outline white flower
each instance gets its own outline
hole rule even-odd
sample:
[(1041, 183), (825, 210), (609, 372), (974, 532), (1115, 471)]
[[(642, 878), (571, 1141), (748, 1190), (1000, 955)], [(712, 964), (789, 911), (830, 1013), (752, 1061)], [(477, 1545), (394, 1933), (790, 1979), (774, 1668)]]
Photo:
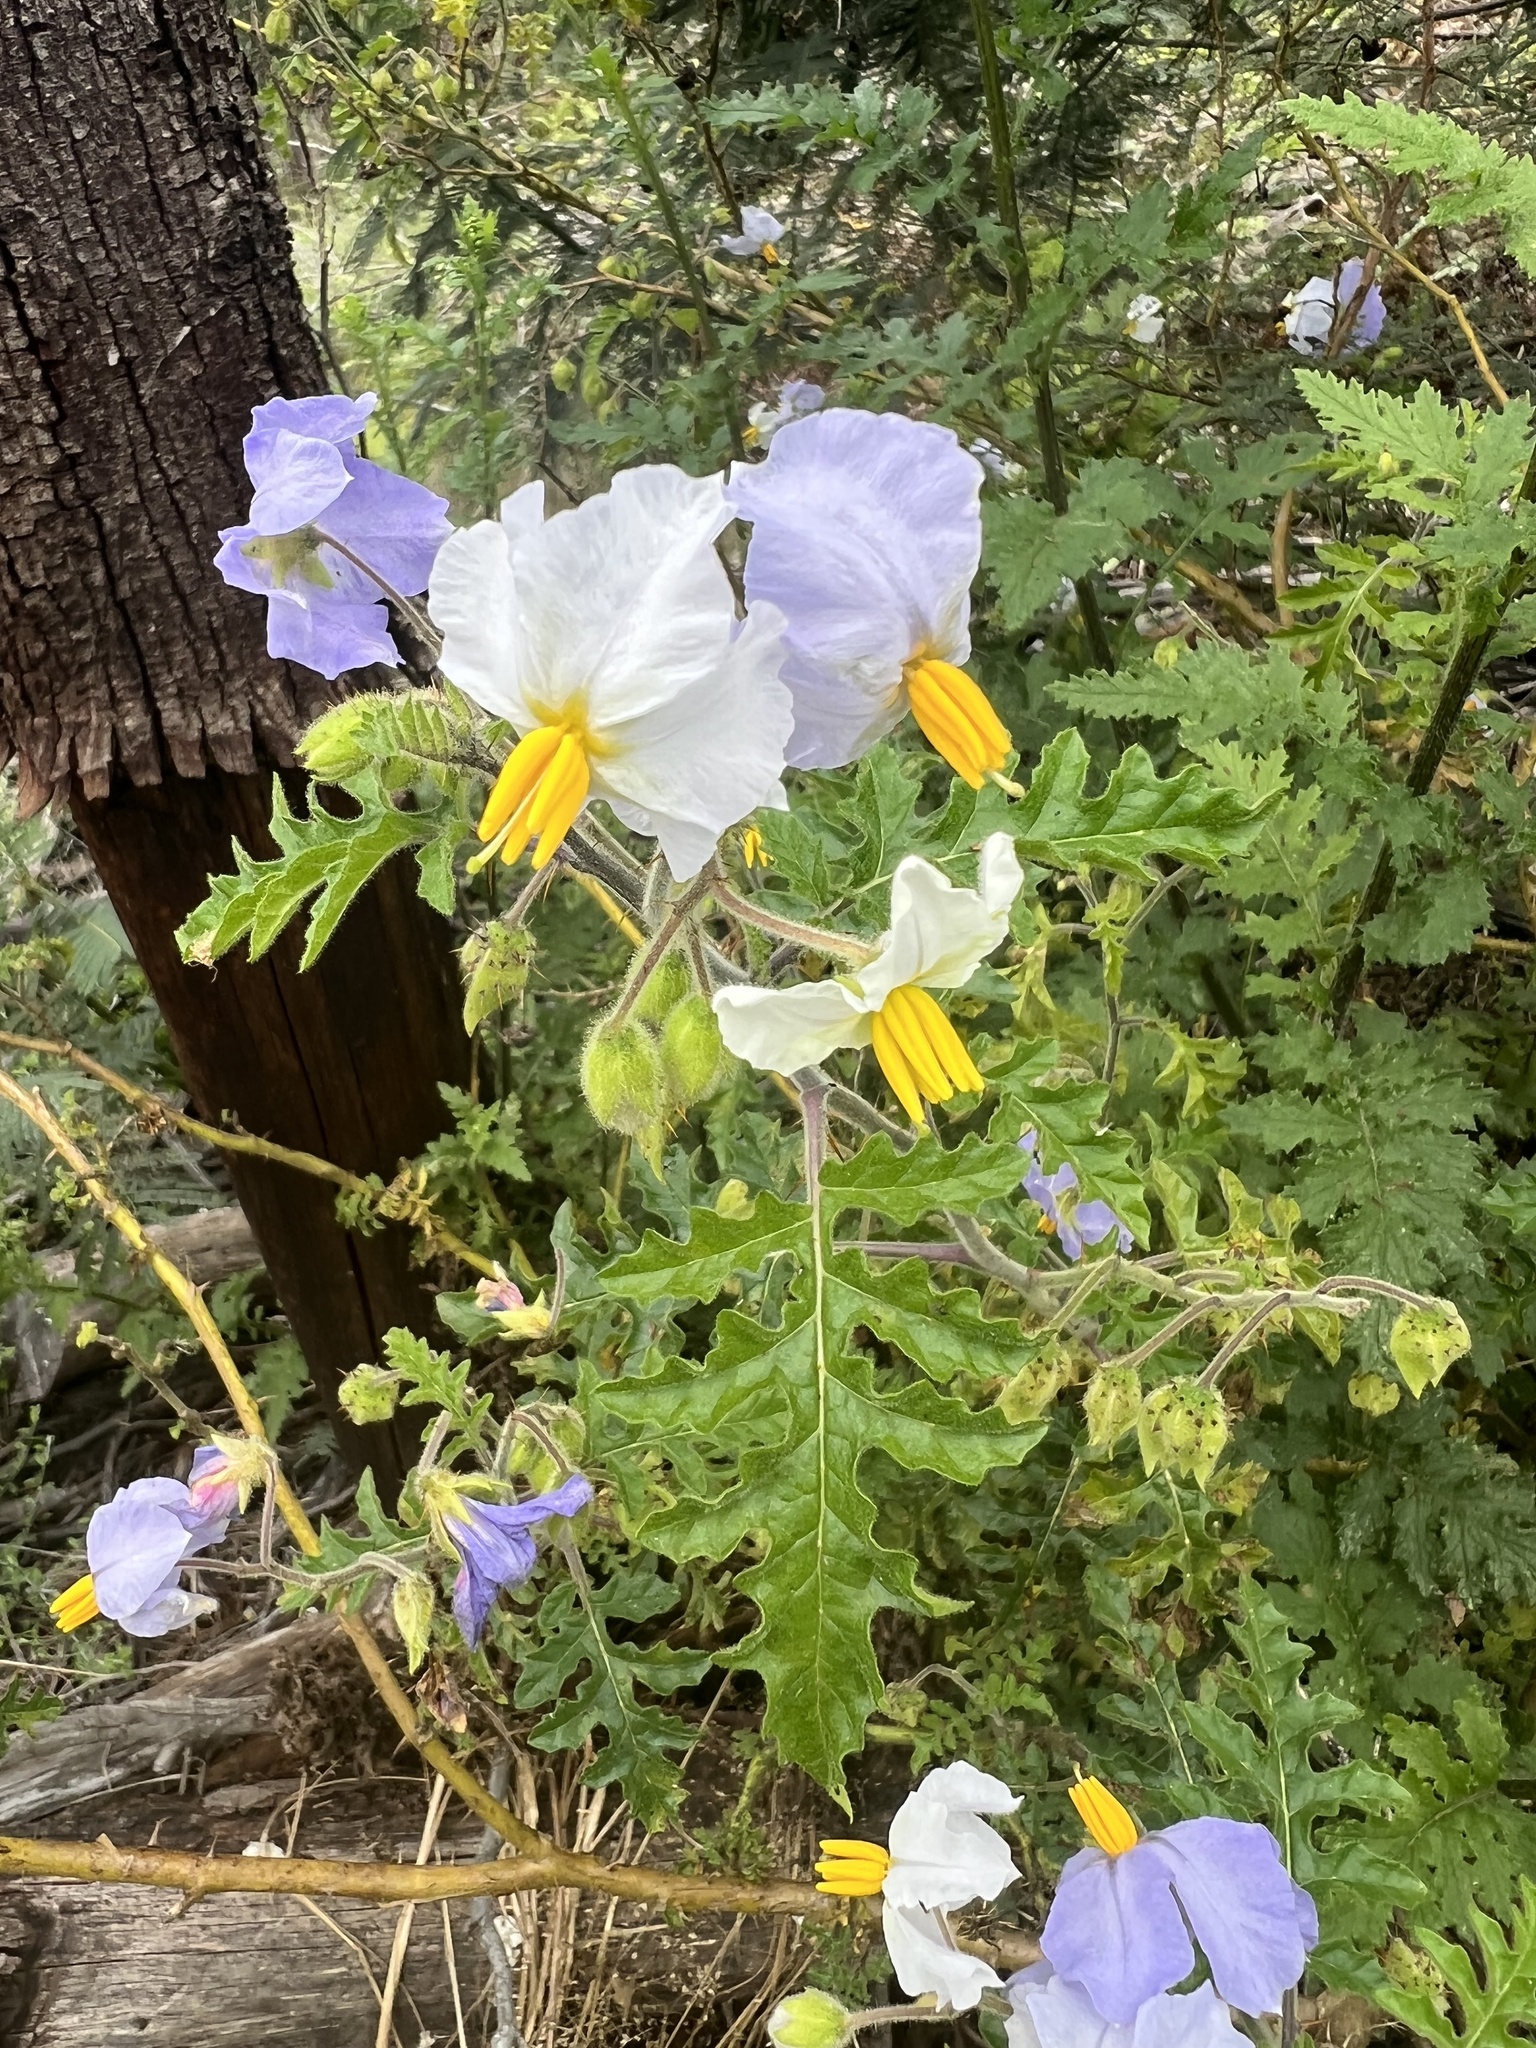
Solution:
[(982, 466), (946, 426), (833, 406), (779, 429), (765, 462), (733, 465), (729, 489), (734, 512), (753, 526), (745, 567), (746, 594), (775, 604), (787, 619), (785, 678), (795, 696), (796, 726), (786, 758), (797, 767), (836, 767), (859, 758), (910, 711), (931, 745), (973, 789), (1003, 768), (1011, 741), (984, 694), (961, 666), (970, 656), (969, 593), (980, 559)]
[(1139, 344), (1152, 345), (1160, 339), (1166, 324), (1160, 300), (1155, 295), (1143, 294), (1134, 298), (1128, 306), (1123, 330), (1126, 336)]
[(1228, 2009), (1208, 1983), (1189, 1994), (1160, 1993), (1146, 2001), (1129, 2024), (1118, 2025), (1103, 2019), (1084, 1990), (1055, 1974), (1046, 1962), (1016, 1974), (1006, 1987), (1014, 2009), (1006, 2024), (1008, 2048), (1248, 2048), (1247, 2038), (1232, 2023)]
[(536, 838), (535, 868), (546, 864), (590, 797), (604, 798), (624, 824), (657, 838), (674, 876), (684, 880), (699, 871), (724, 830), (764, 803), (782, 806), (781, 769), (793, 715), (789, 692), (780, 678), (782, 620), (770, 605), (753, 604), (739, 623), (729, 578), (712, 545), (729, 518), (720, 477), (696, 479), (667, 464), (621, 472), (609, 491), (545, 521), (541, 484), (529, 484), (504, 502), (500, 521), (483, 521), (452, 536), (437, 556), (428, 593), (432, 617), (445, 634), (439, 665), (452, 682), (521, 735), (492, 792), (478, 830), (510, 863)]
[(777, 263), (777, 246), (786, 231), (784, 226), (770, 211), (748, 204), (741, 209), (742, 234), (720, 236), (720, 246), (733, 255), (748, 257), (761, 255), (767, 263)]
[(882, 1896), (884, 1938), (899, 1983), (908, 1996), (936, 1995), (940, 2011), (975, 2008), (983, 1991), (1002, 1982), (990, 1965), (957, 1949), (944, 1918), (945, 1909), (994, 1898), (1018, 1876), (1005, 1841), (979, 1816), (1012, 1813), (1020, 1802), (1001, 1781), (962, 1761), (932, 1771), (904, 1802), (891, 1823), (888, 1850), (862, 1841), (823, 1840), (818, 1891), (844, 1897)]
[(1388, 314), (1380, 290), (1372, 283), (1367, 286), (1362, 259), (1350, 258), (1340, 268), (1337, 279), (1315, 275), (1283, 302), (1289, 310), (1281, 326), (1293, 351), (1309, 356), (1327, 348), (1339, 313), (1351, 309), (1348, 326), (1338, 346), (1338, 353), (1348, 357), (1378, 340)]
[(748, 441), (766, 450), (778, 429), (819, 410), (824, 403), (825, 395), (821, 387), (807, 380), (793, 379), (781, 385), (777, 405), (771, 406), (765, 402), (753, 403), (748, 412)]
[(1314, 277), (1283, 301), (1288, 309), (1282, 327), (1291, 348), (1302, 355), (1311, 355), (1327, 344), (1332, 328), (1335, 310), (1335, 292), (1332, 278)]
[(1022, 466), (1007, 456), (992, 442), (985, 438), (978, 438), (969, 443), (969, 453), (979, 461), (988, 474), (998, 482), (1012, 484), (1021, 479), (1024, 473)]
[(1024, 878), (1011, 839), (998, 832), (982, 847), (978, 890), (958, 888), (928, 862), (911, 855), (900, 862), (892, 879), (890, 928), (866, 963), (842, 976), (781, 991), (737, 986), (717, 990), (713, 1003), (726, 1047), (756, 1067), (785, 1074), (817, 1064), (838, 1048), (871, 1046), (891, 1088), (916, 1124), (923, 1121), (922, 1102), (946, 1102), (955, 1091), (978, 1092), (985, 1086), (957, 1034), (928, 990), (961, 988), (1008, 933), (1009, 912)]

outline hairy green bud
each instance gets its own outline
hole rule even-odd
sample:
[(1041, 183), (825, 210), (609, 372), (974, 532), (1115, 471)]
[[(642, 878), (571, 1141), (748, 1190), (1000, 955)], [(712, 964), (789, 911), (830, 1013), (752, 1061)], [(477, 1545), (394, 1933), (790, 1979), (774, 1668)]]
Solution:
[(586, 1426), (578, 1410), (555, 1401), (537, 1401), (519, 1407), (513, 1415), (526, 1415), (565, 1457), (562, 1466), (531, 1428), (518, 1428), (514, 1434), (506, 1468), (509, 1475), (525, 1477), (537, 1493), (551, 1490), (565, 1478), (569, 1469), (580, 1465), (586, 1445)]
[(457, 79), (445, 71), (435, 79), (431, 88), (432, 96), (441, 103), (446, 104), (450, 103), (458, 97), (460, 88)]
[(1144, 1398), (1137, 1421), (1138, 1439), (1144, 1465), (1149, 1475), (1164, 1468), (1193, 1477), (1204, 1488), (1231, 1434), (1224, 1404), (1217, 1390), (1203, 1387), (1194, 1378), (1179, 1378), (1156, 1388)]
[(400, 1374), (369, 1362), (358, 1366), (343, 1379), (338, 1390), (338, 1399), (349, 1419), (359, 1426), (389, 1421), (394, 1415), (402, 1382)]
[(669, 1099), (684, 1107), (708, 1095), (719, 1077), (725, 1054), (718, 1024), (709, 1001), (701, 994), (688, 997), (671, 1010), (661, 1036), (661, 1058)]
[(686, 958), (681, 952), (674, 950), (664, 955), (647, 977), (632, 1005), (630, 1014), (644, 1022), (662, 1025), (674, 1008), (695, 992), (694, 978)]
[(496, 922), (474, 930), (459, 955), (465, 991), (463, 1016), (466, 1032), (472, 1034), (483, 1020), (524, 993), (536, 947), (531, 932)]
[(1383, 1374), (1373, 1371), (1361, 1371), (1351, 1378), (1347, 1386), (1348, 1399), (1354, 1407), (1371, 1417), (1379, 1417), (1392, 1412), (1400, 1403), (1402, 1391), (1400, 1385)]
[(1002, 1389), (997, 1398), (997, 1406), (1010, 1424), (1017, 1426), (1040, 1418), (1055, 1400), (1068, 1374), (1070, 1362), (1058, 1345), (1051, 1345), (1029, 1360)]
[(273, 6), (262, 21), (260, 32), (264, 41), (271, 47), (281, 47), (292, 38), (292, 18), (290, 10), (283, 6)]
[(850, 2015), (842, 2005), (828, 1994), (817, 1990), (807, 1990), (783, 2000), (770, 2015), (767, 2024), (768, 2038), (775, 2048), (840, 2048), (852, 2038), (848, 2024)]
[(550, 368), (550, 380), (558, 392), (567, 393), (574, 387), (577, 376), (577, 366), (569, 357), (561, 357)]
[(1141, 1404), (1142, 1392), (1139, 1372), (1136, 1366), (1110, 1363), (1097, 1368), (1084, 1393), (1083, 1408), (1090, 1446), (1096, 1450), (1111, 1450), (1136, 1423)]
[(1396, 1319), (1389, 1337), (1389, 1351), (1411, 1393), (1418, 1399), (1430, 1384), (1439, 1384), (1451, 1364), (1471, 1350), (1471, 1338), (1460, 1312), (1452, 1302), (1438, 1298), (1424, 1305), (1405, 1307)]
[(392, 72), (385, 66), (380, 66), (371, 74), (369, 83), (372, 90), (381, 96), (393, 90), (395, 82)]
[(407, 1654), (409, 1670), (414, 1673), (424, 1661), (429, 1645), (431, 1623), (435, 1607), (435, 1594), (432, 1585), (424, 1576), (414, 1575), (395, 1581), (393, 1600), (394, 1621)]
[(642, 1024), (632, 1019), (618, 1024), (604, 1018), (594, 1027), (587, 1040), (582, 1063), (582, 1085), (594, 1117), (607, 1128), (636, 1137), (652, 1132), (663, 1124), (664, 1089), (661, 1059), (655, 1036)]
[(1400, 1938), (1395, 1938), (1380, 1957), (1383, 1970), (1390, 1981), (1403, 1991), (1425, 1995), (1432, 1999), (1441, 1998), (1446, 1990), (1446, 1978), (1432, 1958)]

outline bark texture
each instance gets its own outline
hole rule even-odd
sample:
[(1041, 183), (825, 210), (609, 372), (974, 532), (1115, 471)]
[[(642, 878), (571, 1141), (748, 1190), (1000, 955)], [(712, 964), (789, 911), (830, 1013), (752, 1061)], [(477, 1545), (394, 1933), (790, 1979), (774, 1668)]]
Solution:
[[(442, 1127), (437, 1081), (462, 1079), (469, 1053), (457, 1012), (448, 926), (416, 898), (406, 874), (388, 874), (359, 902), (318, 967), (300, 976), (297, 943), (284, 940), (262, 963), (183, 968), (172, 932), (230, 860), (231, 836), (269, 857), (270, 768), (292, 763), (295, 737), (336, 691), (319, 677), (267, 658), (262, 602), (225, 587), (212, 566), (220, 529), (241, 521), (249, 496), (241, 446), (255, 403), (326, 388), (293, 271), (287, 223), (263, 159), (249, 79), (219, 0), (0, 0), (0, 750), (19, 754), (24, 803), (63, 791), (158, 999), (199, 1112), (387, 1178)], [(241, 1161), (230, 1170), (271, 1276), (323, 1392), (376, 1347), (391, 1323), (430, 1328), (431, 1308), (400, 1232), (358, 1241), (338, 1228), (329, 1189), (276, 1167)], [(382, 1430), (367, 1447), (385, 1486), (400, 1463)]]

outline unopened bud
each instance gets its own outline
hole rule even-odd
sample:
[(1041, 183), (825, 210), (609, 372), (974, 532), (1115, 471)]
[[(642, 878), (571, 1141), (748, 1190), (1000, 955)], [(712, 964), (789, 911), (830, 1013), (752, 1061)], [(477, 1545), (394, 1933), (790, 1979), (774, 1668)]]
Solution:
[(1097, 1369), (1083, 1394), (1083, 1408), (1090, 1446), (1096, 1450), (1111, 1450), (1135, 1424), (1141, 1405), (1142, 1394), (1139, 1370), (1133, 1365), (1106, 1364)]
[(536, 947), (528, 930), (496, 922), (474, 930), (460, 953), (460, 964), (465, 986), (464, 1021), (466, 1033), (473, 1034), (480, 1022), (522, 995), (526, 987)]
[(632, 1005), (631, 1014), (642, 1021), (661, 1025), (677, 1005), (695, 992), (693, 975), (684, 955), (675, 950), (665, 954), (648, 976)]
[(429, 1645), (431, 1624), (435, 1607), (435, 1594), (431, 1583), (423, 1576), (413, 1575), (396, 1581), (393, 1597), (394, 1620), (407, 1654), (409, 1670), (414, 1673), (425, 1659)]
[(1354, 1407), (1371, 1417), (1380, 1417), (1393, 1411), (1400, 1404), (1402, 1389), (1400, 1385), (1383, 1374), (1373, 1371), (1361, 1371), (1351, 1378), (1347, 1386), (1348, 1399)]
[(725, 1052), (717, 1020), (709, 1001), (702, 995), (691, 995), (676, 1006), (668, 1017), (662, 1034), (661, 1055), (666, 1088), (671, 1101), (685, 1107), (711, 1092), (719, 1076)]
[(821, 1991), (807, 1990), (783, 2000), (770, 2015), (767, 2024), (768, 2038), (775, 2048), (839, 2048), (851, 2039), (848, 2011), (835, 1999)]
[(288, 8), (281, 6), (273, 6), (266, 15), (261, 25), (261, 36), (270, 47), (280, 47), (292, 38), (292, 17)]
[(1230, 1434), (1223, 1399), (1214, 1389), (1203, 1387), (1191, 1377), (1172, 1380), (1150, 1392), (1143, 1401), (1137, 1423), (1139, 1445), (1144, 1465), (1149, 1474), (1165, 1468), (1193, 1477), (1202, 1488), (1209, 1478)]
[(589, 1033), (582, 1061), (582, 1085), (594, 1117), (607, 1128), (638, 1137), (661, 1125), (664, 1107), (664, 1084), (659, 1050), (654, 1036), (643, 1024), (631, 1019), (617, 1025), (604, 1018)]
[(417, 56), (412, 65), (413, 75), (416, 81), (424, 84), (431, 80), (434, 74), (435, 67), (430, 57), (423, 53)]
[(349, 1419), (360, 1426), (387, 1421), (393, 1417), (398, 1402), (401, 1379), (399, 1373), (365, 1362), (343, 1378), (338, 1389), (339, 1402)]
[(375, 764), (370, 744), (376, 701), (365, 693), (347, 699), (321, 715), (305, 732), (299, 744), (299, 754), (305, 768), (320, 781), (343, 781)]
[(1449, 1301), (1437, 1299), (1420, 1306), (1408, 1306), (1398, 1315), (1388, 1339), (1391, 1355), (1411, 1393), (1417, 1398), (1432, 1384), (1438, 1384), (1451, 1364), (1471, 1350), (1471, 1338), (1459, 1310)]
[(577, 374), (577, 366), (567, 357), (562, 357), (552, 365), (549, 372), (550, 380), (559, 392), (568, 393), (575, 385)]
[(431, 88), (432, 95), (439, 103), (449, 104), (459, 96), (459, 85), (457, 80), (451, 73), (443, 72), (435, 78)]
[(381, 96), (393, 90), (395, 82), (392, 72), (386, 66), (380, 66), (371, 75), (369, 83), (372, 90)]

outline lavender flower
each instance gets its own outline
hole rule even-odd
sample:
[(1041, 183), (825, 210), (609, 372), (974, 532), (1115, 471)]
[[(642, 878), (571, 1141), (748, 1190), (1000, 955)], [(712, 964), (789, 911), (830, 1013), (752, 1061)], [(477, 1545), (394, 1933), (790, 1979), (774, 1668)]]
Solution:
[(1014, 2010), (1006, 2022), (1007, 2048), (1247, 2048), (1247, 2038), (1233, 2026), (1228, 2009), (1208, 1983), (1185, 1995), (1160, 1994), (1142, 2004), (1129, 2024), (1107, 2022), (1080, 1987), (1069, 1984), (1046, 1964), (1036, 1964), (1016, 1974), (1005, 1986)]
[(786, 232), (785, 227), (770, 211), (748, 204), (741, 209), (742, 234), (720, 236), (720, 246), (731, 254), (744, 257), (762, 256), (769, 264), (778, 262), (777, 244)]
[[(369, 392), (356, 400), (335, 396), (274, 400), (255, 409), (243, 452), (254, 492), (247, 525), (223, 530), (216, 565), (228, 583), (268, 598), (268, 651), (275, 659), (292, 659), (328, 677), (377, 662), (397, 667), (400, 657), (389, 632), (382, 587), (407, 596), (424, 592), (435, 556), (449, 533), (447, 502), (423, 487), (359, 456), (349, 447), (378, 402)], [(372, 575), (328, 542), (341, 543)]]
[[(1281, 327), (1291, 349), (1308, 357), (1326, 350), (1337, 319), (1348, 310), (1360, 289), (1365, 269), (1361, 260), (1353, 257), (1343, 264), (1336, 279), (1315, 275), (1285, 301), (1288, 311)], [(1372, 283), (1355, 312), (1338, 353), (1347, 357), (1378, 340), (1388, 314), (1379, 289)]]
[(524, 1582), (534, 1570), (538, 1551), (529, 1530), (553, 1516), (572, 1517), (593, 1499), (593, 1489), (584, 1475), (573, 1474), (552, 1491), (518, 1502), (499, 1504), (471, 1498), (450, 1475), (433, 1473), (424, 1484), (428, 1507), (438, 1539), (460, 1561), (452, 1601), (455, 1619), (468, 1647), (476, 1648), (499, 1589)]
[(766, 450), (779, 428), (821, 409), (826, 396), (821, 387), (807, 380), (793, 378), (781, 386), (776, 407), (760, 402), (749, 407), (747, 441)]
[(180, 1585), (180, 1567), (188, 1558), (223, 1539), (232, 1506), (221, 1485), (211, 1477), (221, 1453), (204, 1448), (194, 1461), (193, 1478), (203, 1489), (196, 1498), (189, 1486), (168, 1477), (146, 1477), (119, 1489), (112, 1500), (94, 1511), (85, 1538), (90, 1571), (58, 1596), (49, 1609), (61, 1630), (70, 1631), (103, 1614), (136, 1637), (155, 1637), (189, 1624), (217, 1607), (214, 1599), (185, 1591)]
[(1038, 1133), (1031, 1128), (1019, 1139), (1020, 1146), (1031, 1162), (1022, 1182), (1028, 1195), (1043, 1211), (1040, 1230), (1056, 1234), (1063, 1251), (1074, 1262), (1082, 1257), (1084, 1249), (1102, 1242), (1114, 1233), (1118, 1233), (1118, 1249), (1124, 1254), (1132, 1248), (1132, 1234), (1106, 1202), (1096, 1199), (1080, 1203), (1074, 1198), (1079, 1178), (1069, 1161), (1047, 1177), (1038, 1157)]
[(1081, 1988), (1108, 2022), (1129, 2027), (1145, 2002), (1179, 1983), (1195, 1967), (1194, 1937), (1205, 1954), (1217, 1994), (1241, 2011), (1256, 2016), (1278, 2010), (1284, 1993), (1298, 1982), (1318, 1935), (1317, 1911), (1309, 1895), (1287, 1874), (1276, 1838), (1264, 1826), (1215, 1817), (1191, 1819), (1142, 1836), (1128, 1810), (1092, 1777), (1071, 1789), (1072, 1800), (1094, 1840), (1066, 1863), (1041, 1939), (1043, 1954), (1065, 1981)]

